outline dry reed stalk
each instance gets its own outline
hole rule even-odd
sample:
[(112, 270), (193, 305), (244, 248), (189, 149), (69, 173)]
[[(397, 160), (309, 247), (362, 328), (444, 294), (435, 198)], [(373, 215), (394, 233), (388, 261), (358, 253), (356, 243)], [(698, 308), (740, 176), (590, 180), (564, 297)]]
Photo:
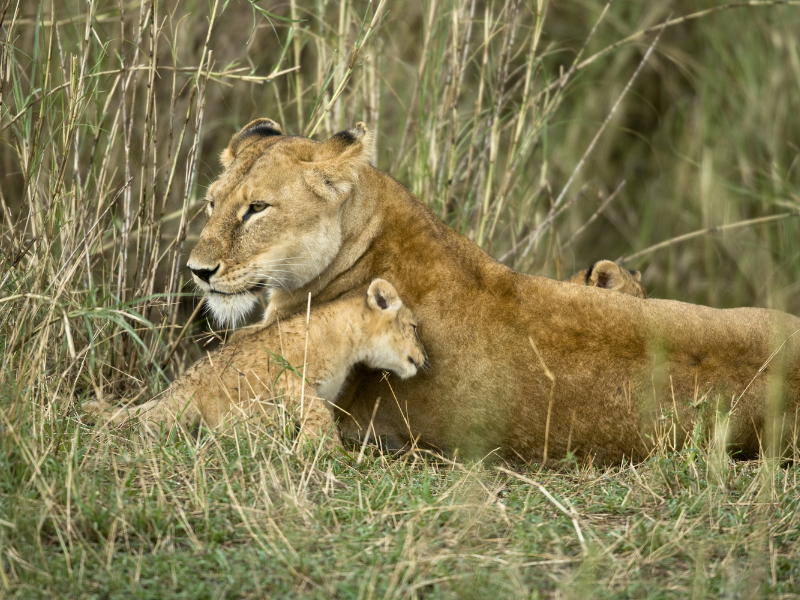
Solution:
[(377, 442), (377, 436), (375, 436), (373, 425), (376, 414), (381, 402), (381, 397), (377, 397), (373, 409), (372, 414), (361, 445), (356, 461), (357, 466), (361, 464), (364, 458), (365, 450), (370, 438), (370, 432), (372, 432), (373, 438), (374, 436)]
[[(306, 374), (307, 358), (309, 327), (311, 303), (312, 296), (309, 292), (307, 305), (306, 326), (306, 332), (304, 346), (304, 354), (302, 375), (301, 382), (300, 413), (301, 425), (300, 430), (302, 433), (308, 416), (304, 410)], [(298, 436), (298, 441), (301, 436)]]
[[(173, 249), (167, 293), (177, 293), (179, 286), (179, 268), (189, 223), (188, 212), (190, 201), (194, 190), (203, 126), (203, 120), (205, 109), (205, 95), (206, 87), (212, 68), (212, 50), (208, 47), (217, 17), (218, 0), (215, 0), (209, 21), (209, 27), (206, 35), (200, 60), (194, 78), (194, 85), (191, 87), (179, 143), (176, 149), (176, 158), (170, 173), (170, 178), (165, 194), (165, 198), (171, 187), (177, 165), (178, 156), (192, 112), (193, 102), (197, 100), (193, 139), (184, 177), (185, 182), (178, 231)], [(178, 313), (176, 305), (170, 313), (170, 331), (173, 331), (177, 323)]]
[(491, 213), (490, 204), (494, 189), (494, 178), (500, 140), (500, 121), (501, 111), (505, 103), (506, 90), (510, 73), (509, 64), (519, 21), (520, 0), (512, 0), (504, 5), (503, 11), (506, 15), (506, 21), (503, 28), (504, 32), (498, 62), (500, 67), (494, 91), (496, 95), (492, 113), (490, 118), (488, 170), (483, 189), (483, 200), (479, 207), (477, 218), (477, 232), (475, 242), (483, 248), (485, 241), (484, 236)]
[(340, 80), (330, 100), (321, 114), (312, 127), (311, 122), (316, 117), (316, 113), (312, 115), (306, 128), (303, 135), (308, 137), (312, 137), (321, 123), (326, 117), (337, 101), (344, 90), (357, 65), (355, 65), (361, 51), (375, 30), (381, 17), (386, 0), (380, 0), (371, 21), (365, 31), (363, 26), (366, 22), (373, 0), (369, 0), (367, 11), (362, 21), (362, 30), (351, 52), (347, 68), (343, 76)]
[(740, 2), (733, 2), (694, 12), (688, 15), (668, 19), (661, 24), (640, 30), (604, 48), (578, 64), (575, 70), (582, 70), (600, 58), (616, 49), (651, 33), (662, 32), (668, 28), (712, 15), (716, 13), (738, 8), (750, 8), (784, 6), (800, 6), (800, 0), (751, 0)]
[[(157, 150), (155, 115), (156, 111), (155, 82), (157, 67), (157, 48), (160, 36), (159, 22), (156, 5), (151, 6), (149, 30), (149, 67), (144, 122), (144, 133), (142, 141), (139, 193), (139, 217), (140, 223), (137, 229), (137, 266), (133, 287), (136, 296), (149, 294), (146, 274), (153, 256), (150, 246), (156, 246), (152, 242), (152, 228), (143, 227), (144, 222), (153, 224), (155, 215), (155, 195)], [(139, 234), (144, 233), (144, 239), (139, 246)]]
[[(335, 70), (336, 76), (336, 80), (342, 81), (345, 75), (345, 66), (344, 59), (348, 42), (351, 23), (352, 9), (351, 2), (345, 0), (339, 4), (339, 13), (337, 37), (337, 46), (335, 50), (335, 55), (337, 59), (337, 64)], [(328, 135), (346, 128), (344, 121), (344, 103), (336, 103), (334, 106), (332, 119), (326, 119), (327, 129)], [(318, 61), (321, 67), (323, 61)], [(328, 98), (326, 103), (330, 103), (330, 98)], [(371, 122), (369, 126), (374, 126)], [(324, 80), (321, 77), (319, 81)]]
[(197, 316), (204, 304), (204, 297), (198, 303), (193, 312), (186, 321), (177, 338), (172, 344), (171, 348), (167, 356), (161, 364), (161, 369), (163, 370), (167, 368), (179, 344), (185, 335), (189, 327)]
[[(152, 2), (148, 12), (148, 24), (146, 28), (149, 34), (149, 47), (148, 62), (150, 66), (147, 75), (147, 85), (145, 99), (145, 109), (140, 164), (138, 207), (136, 214), (136, 233), (134, 278), (132, 284), (132, 295), (139, 296), (146, 292), (144, 286), (146, 264), (145, 257), (149, 256), (148, 247), (150, 245), (152, 229), (144, 227), (144, 223), (153, 223), (153, 214), (155, 174), (154, 123), (155, 102), (156, 48), (159, 36), (157, 14), (157, 7)], [(127, 372), (133, 372), (138, 359), (138, 348), (132, 344), (127, 350)], [(143, 305), (139, 302), (135, 305), (137, 312), (142, 312)], [(132, 113), (131, 122), (135, 118)], [(152, 163), (153, 169), (149, 168)]]
[(519, 258), (524, 258), (529, 253), (544, 231), (551, 225), (558, 210), (566, 195), (567, 191), (581, 169), (587, 158), (591, 153), (600, 137), (647, 61), (652, 53), (660, 38), (660, 32), (653, 41), (623, 90), (620, 94), (587, 148), (573, 170), (558, 196), (553, 203), (547, 218), (529, 234), (501, 257), (500, 262), (504, 261), (516, 252), (523, 244), (527, 243)]
[[(167, 292), (171, 294), (178, 292), (179, 285), (179, 273), (182, 245), (185, 239), (188, 225), (188, 215), (189, 193), (184, 193), (182, 207), (179, 212), (180, 219), (177, 236), (174, 243), (170, 245), (172, 251)], [(165, 199), (171, 189), (177, 167), (179, 152), (183, 144), (186, 130), (191, 116), (194, 98), (197, 92), (197, 87), (193, 85), (190, 91), (178, 145), (176, 149), (176, 156), (170, 173), (167, 187), (165, 191)], [(177, 304), (170, 313), (170, 324), (174, 326), (178, 317)]]
[(579, 521), (579, 516), (573, 507), (568, 509), (562, 504), (540, 483), (502, 467), (496, 467), (497, 470), (522, 481), (537, 488), (554, 506), (571, 520), (581, 547), (584, 556), (588, 555), (588, 548)]
[[(467, 158), (466, 172), (467, 176), (472, 175), (476, 190), (480, 188), (483, 161), (480, 161), (479, 172), (473, 176), (473, 162), (476, 153), (478, 137), (479, 133), (483, 131), (483, 124), (480, 119), (482, 112), (484, 91), (486, 83), (486, 74), (490, 47), (489, 43), (494, 34), (492, 33), (492, 22), (490, 10), (487, 5), (484, 10), (484, 21), (481, 66), (476, 97), (475, 106), (470, 126), (471, 133)], [(479, 157), (483, 158), (484, 154), (482, 152)]]
[(544, 440), (543, 444), (542, 461), (543, 466), (547, 464), (548, 454), (548, 449), (550, 422), (554, 395), (554, 391), (556, 380), (554, 375), (547, 366), (537, 347), (534, 342), (532, 337), (529, 336), (529, 341), (545, 376), (551, 383), (547, 412), (546, 414)]
[(301, 65), (302, 36), (297, 32), (301, 31), (299, 24), (300, 20), (298, 16), (296, 0), (290, 0), (290, 13), (296, 32), (293, 37), (292, 42), (294, 57), (294, 66), (297, 67), (294, 78), (294, 86), (297, 120), (297, 132), (303, 131), (305, 122), (303, 108), (303, 85)]
[[(376, 132), (381, 130), (380, 108), (381, 102), (381, 93), (379, 71), (381, 63), (381, 44), (379, 38), (374, 47), (374, 54), (367, 63), (366, 78), (366, 93), (365, 104), (368, 108), (368, 121), (370, 125)], [(373, 136), (373, 164), (375, 164), (380, 151), (379, 141), (379, 136)]]
[[(449, 92), (446, 96), (446, 100), (449, 107), (449, 113), (447, 146), (444, 153), (447, 158), (447, 173), (445, 183), (445, 194), (442, 201), (441, 216), (442, 220), (447, 221), (456, 171), (456, 144), (458, 133), (458, 102), (460, 98), (467, 58), (467, 52), (471, 36), (476, 4), (476, 0), (470, 2), (469, 14), (465, 18), (466, 0), (462, 1), (458, 10), (453, 10), (452, 17), (451, 40), (451, 74), (452, 80)], [(461, 23), (466, 19), (466, 25)]]
[(590, 216), (590, 218), (581, 225), (562, 246), (562, 249), (569, 247), (577, 237), (579, 237), (603, 212), (619, 194), (626, 184), (626, 180), (622, 180), (618, 186), (614, 190), (600, 205), (596, 211)]
[(417, 68), (417, 72), (408, 112), (408, 119), (404, 127), (403, 132), (395, 158), (389, 172), (396, 172), (402, 160), (405, 150), (407, 138), (411, 128), (414, 124), (415, 112), (416, 112), (419, 92), (426, 66), (428, 57), (428, 50), (430, 46), (432, 34), (434, 30), (434, 22), (437, 12), (438, 4), (439, 0), (431, 0), (428, 9), (428, 15), (425, 24), (425, 35), (419, 62)]
[(503, 179), (493, 212), (494, 216), (488, 235), (490, 240), (494, 237), (495, 229), (501, 216), (512, 181), (512, 177), (519, 166), (520, 153), (519, 153), (523, 130), (525, 125), (531, 99), (534, 69), (539, 67), (537, 56), (538, 46), (541, 35), (542, 19), (537, 17), (537, 26), (534, 33), (531, 37), (531, 42), (526, 61), (527, 65), (524, 82), (522, 88), (523, 92), (520, 109), (513, 118), (514, 132), (510, 150), (508, 154)]
[(566, 73), (561, 75), (554, 83), (558, 85), (554, 88), (555, 93), (550, 98), (551, 101), (546, 110), (547, 114), (552, 114), (560, 105), (563, 99), (563, 94), (560, 93), (572, 79), (574, 75), (579, 69), (580, 60), (589, 44), (594, 37), (600, 25), (604, 20), (614, 0), (608, 0), (604, 6), (600, 14), (576, 55), (572, 63)]
[(658, 243), (630, 255), (622, 256), (617, 259), (618, 262), (631, 262), (656, 251), (692, 239), (705, 236), (716, 233), (780, 221), (790, 218), (800, 216), (799, 212), (789, 212), (775, 215), (740, 221), (732, 223), (709, 227), (671, 238)]
[[(128, 73), (122, 80), (120, 103), (123, 124), (125, 180), (129, 182), (132, 178), (130, 150), (131, 150), (135, 94), (138, 71), (134, 70)], [(132, 188), (127, 188), (124, 196), (123, 211), (123, 221), (120, 233), (120, 250), (118, 255), (117, 290), (120, 300), (124, 302), (127, 296), (127, 290), (125, 272), (128, 262), (128, 241), (132, 224), (132, 201)], [(145, 1), (141, 0), (137, 39), (131, 61), (132, 66), (138, 62), (140, 48), (144, 30), (144, 25), (150, 11), (145, 12)], [(124, 10), (120, 1), (120, 40), (125, 40), (125, 31)], [(127, 105), (127, 91), (132, 84), (134, 89), (130, 109)], [(120, 54), (121, 61), (120, 70), (125, 70), (124, 54)], [(122, 349), (121, 356), (126, 355), (127, 337)]]

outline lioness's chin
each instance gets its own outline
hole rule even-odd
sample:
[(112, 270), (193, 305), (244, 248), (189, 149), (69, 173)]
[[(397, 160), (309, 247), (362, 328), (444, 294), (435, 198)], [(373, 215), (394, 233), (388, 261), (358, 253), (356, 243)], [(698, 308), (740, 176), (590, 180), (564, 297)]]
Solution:
[(250, 292), (246, 292), (230, 295), (219, 294), (211, 292), (206, 294), (205, 299), (207, 305), (215, 321), (221, 326), (228, 326), (235, 327), (243, 322), (244, 320), (258, 302), (257, 296)]

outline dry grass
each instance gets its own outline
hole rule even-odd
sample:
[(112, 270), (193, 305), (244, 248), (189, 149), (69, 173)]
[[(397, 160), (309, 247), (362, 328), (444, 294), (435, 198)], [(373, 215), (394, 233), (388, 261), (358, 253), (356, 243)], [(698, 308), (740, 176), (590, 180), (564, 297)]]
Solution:
[[(291, 133), (325, 137), (362, 119), (377, 133), (376, 163), (419, 194), (442, 218), (515, 268), (559, 277), (600, 258), (626, 256), (655, 295), (722, 306), (759, 304), (800, 313), (797, 162), (800, 127), (792, 109), (800, 104), (796, 2), (762, 2), (709, 12), (705, 2), (622, 3), (441, 0), (409, 5), (374, 0), (275, 5), (238, 0), (168, 2), (92, 0), (59, 2), (0, 0), (0, 348), (0, 596), (318, 597), (658, 596), (788, 597), (799, 594), (797, 462), (733, 463), (714, 440), (700, 439), (678, 454), (665, 441), (648, 462), (609, 469), (566, 463), (560, 472), (515, 464), (516, 476), (488, 464), (460, 464), (429, 456), (391, 457), (379, 454), (294, 452), (286, 432), (244, 424), (229, 436), (175, 432), (160, 444), (145, 443), (134, 433), (96, 431), (77, 422), (75, 407), (88, 397), (151, 395), (223, 334), (201, 318), (175, 346), (196, 303), (183, 262), (201, 226), (204, 189), (219, 170), (215, 159), (232, 133), (256, 116), (270, 116)], [(166, 373), (161, 369), (172, 347), (176, 350)]]

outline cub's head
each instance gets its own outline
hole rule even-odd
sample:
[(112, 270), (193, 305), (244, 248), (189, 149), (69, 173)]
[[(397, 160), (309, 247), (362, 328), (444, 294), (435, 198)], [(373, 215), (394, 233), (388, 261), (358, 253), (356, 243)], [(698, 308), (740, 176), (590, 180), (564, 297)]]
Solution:
[(601, 260), (587, 268), (580, 271), (571, 277), (567, 281), (575, 284), (598, 287), (617, 291), (641, 298), (647, 298), (647, 293), (641, 282), (641, 275), (639, 271), (625, 269), (610, 260)]
[(366, 298), (367, 314), (365, 326), (367, 341), (364, 355), (360, 360), (371, 368), (390, 370), (404, 379), (414, 376), (426, 361), (426, 353), (417, 335), (417, 322), (411, 311), (400, 299), (394, 286), (384, 279), (375, 279), (369, 287)]
[(342, 242), (341, 205), (349, 196), (361, 172), (369, 163), (372, 153), (371, 135), (362, 122), (322, 143), (303, 137), (284, 136), (279, 125), (270, 119), (257, 119), (237, 133), (221, 156), (224, 173), (208, 188), (208, 221), (191, 253), (187, 264), (198, 287), (205, 292), (207, 304), (218, 322), (236, 325), (257, 303), (259, 293), (281, 288), (291, 292), (311, 281), (325, 269), (339, 252)]

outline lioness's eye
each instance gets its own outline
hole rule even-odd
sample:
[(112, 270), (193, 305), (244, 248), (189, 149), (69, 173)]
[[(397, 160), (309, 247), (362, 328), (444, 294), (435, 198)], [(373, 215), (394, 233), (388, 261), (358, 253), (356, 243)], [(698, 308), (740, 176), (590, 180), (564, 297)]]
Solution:
[(265, 202), (255, 202), (250, 204), (246, 212), (242, 217), (242, 222), (246, 221), (249, 217), (256, 213), (261, 212), (267, 208), (271, 206), (271, 205)]
[(214, 202), (212, 201), (211, 200), (208, 204), (207, 208), (207, 212), (209, 216), (213, 213), (214, 207)]

